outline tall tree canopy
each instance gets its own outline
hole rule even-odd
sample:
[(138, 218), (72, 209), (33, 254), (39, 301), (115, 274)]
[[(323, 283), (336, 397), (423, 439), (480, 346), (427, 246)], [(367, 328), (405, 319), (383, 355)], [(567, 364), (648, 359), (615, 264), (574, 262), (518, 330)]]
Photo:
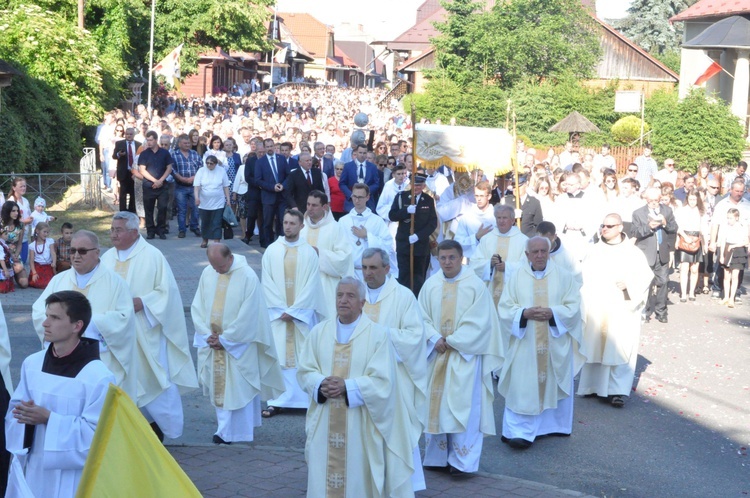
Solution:
[(484, 11), (481, 4), (472, 0), (455, 0), (441, 3), (449, 14), (445, 22), (435, 24), (440, 33), (432, 42), (436, 50), (437, 69), (430, 73), (432, 77), (446, 77), (460, 84), (497, 82), (501, 87), (510, 87), (524, 80), (540, 81), (565, 76), (588, 77), (599, 58), (601, 52), (594, 22), (579, 0), (515, 0), (511, 2), (497, 2), (491, 10)]
[(658, 56), (669, 52), (678, 50), (682, 40), (683, 28), (682, 23), (670, 24), (669, 19), (694, 4), (698, 0), (633, 0), (628, 10), (628, 16), (616, 23), (615, 27), (637, 44), (652, 54)]

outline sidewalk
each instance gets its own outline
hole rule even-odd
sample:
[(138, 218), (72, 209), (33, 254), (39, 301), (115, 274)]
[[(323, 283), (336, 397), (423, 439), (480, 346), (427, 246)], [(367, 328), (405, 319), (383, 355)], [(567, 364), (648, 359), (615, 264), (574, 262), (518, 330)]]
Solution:
[[(168, 446), (167, 448), (206, 498), (235, 497), (305, 497), (307, 473), (303, 450), (262, 447), (235, 444), (230, 446)], [(574, 497), (595, 498), (578, 492), (559, 489), (555, 487), (514, 478), (482, 473), (460, 481), (453, 480), (448, 474), (425, 471), (427, 490), (416, 493), (418, 497), (450, 497), (473, 495), (482, 497), (529, 498), (569, 498)]]
[[(237, 496), (268, 497), (305, 497), (307, 477), (303, 448), (284, 448), (235, 444), (229, 446), (201, 445), (167, 446), (168, 449), (205, 497), (214, 498)], [(503, 476), (481, 473), (471, 478), (456, 482), (448, 474), (425, 472), (428, 490), (417, 493), (419, 497), (465, 496), (470, 494), (484, 496), (559, 498), (568, 497), (592, 497), (578, 492), (562, 490), (555, 487)], [(206, 250), (200, 248), (201, 239), (190, 233), (183, 239), (177, 239), (176, 219), (170, 222), (170, 233), (165, 240), (156, 239), (148, 242), (162, 251), (169, 262), (178, 284), (186, 313), (189, 309), (196, 291), (201, 272), (207, 265)], [(16, 288), (15, 292), (2, 295), (1, 302), (5, 313), (30, 313), (33, 304), (41, 294), (41, 290)], [(257, 235), (249, 247), (236, 238), (225, 242), (234, 253), (247, 257), (249, 265), (261, 276), (261, 256)]]

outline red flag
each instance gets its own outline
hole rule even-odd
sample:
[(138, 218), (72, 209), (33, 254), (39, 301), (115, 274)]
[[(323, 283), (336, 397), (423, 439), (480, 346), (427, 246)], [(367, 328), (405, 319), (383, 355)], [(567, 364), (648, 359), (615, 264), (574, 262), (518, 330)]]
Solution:
[(699, 86), (703, 84), (723, 69), (717, 62), (713, 61), (711, 65), (697, 78), (694, 84), (695, 86)]

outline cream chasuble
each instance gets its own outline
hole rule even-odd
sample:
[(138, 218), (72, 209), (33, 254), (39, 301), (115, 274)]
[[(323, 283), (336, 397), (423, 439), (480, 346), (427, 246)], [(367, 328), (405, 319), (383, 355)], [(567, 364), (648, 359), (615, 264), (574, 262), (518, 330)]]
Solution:
[[(116, 247), (109, 250), (101, 257), (101, 265), (114, 271), (127, 282), (132, 297), (139, 297), (155, 322), (153, 327), (145, 310), (135, 313), (135, 320), (139, 366), (138, 373), (139, 393), (138, 406), (144, 406), (152, 401), (173, 382), (183, 394), (198, 387), (195, 369), (189, 350), (184, 310), (178, 286), (167, 260), (159, 250), (147, 243), (143, 237), (139, 237), (123, 262), (119, 260)], [(160, 362), (161, 335), (166, 337), (168, 370)]]
[(473, 255), (469, 264), (478, 277), (487, 282), (493, 299), (494, 307), (496, 307), (503, 292), (505, 272), (495, 271), (490, 268), (491, 257), (498, 253), (506, 264), (506, 272), (508, 268), (508, 263), (516, 263), (526, 259), (525, 252), (525, 244), (528, 239), (515, 225), (505, 234), (501, 234), (496, 227), (481, 239)]
[(404, 404), (409, 411), (415, 447), (423, 431), (426, 419), (426, 394), (427, 384), (426, 339), (422, 316), (417, 300), (409, 289), (399, 284), (395, 278), (388, 276), (374, 303), (366, 302), (363, 311), (373, 322), (388, 328), (390, 339), (401, 361), (397, 364), (398, 380)]
[[(498, 390), (506, 399), (506, 407), (516, 413), (527, 415), (538, 415), (545, 409), (556, 408), (558, 401), (571, 396), (572, 377), (579, 371), (586, 358), (579, 353), (581, 334), (579, 290), (571, 274), (549, 261), (542, 278), (536, 278), (528, 263), (521, 264), (517, 270), (508, 276), (504, 292), (498, 307), (504, 342), (509, 345), (505, 363), (499, 377)], [(519, 328), (522, 310), (534, 306), (551, 307), (556, 325), (555, 330), (546, 323), (528, 320), (525, 330)]]
[(319, 265), (322, 289), (326, 307), (325, 316), (330, 317), (336, 316), (335, 298), (336, 286), (342, 277), (355, 275), (352, 256), (352, 248), (345, 230), (334, 219), (329, 210), (325, 217), (317, 223), (312, 222), (307, 214), (305, 215), (304, 226), (300, 234), (300, 238), (307, 241), (310, 245), (318, 249)]
[(436, 434), (465, 432), (469, 419), (474, 382), (477, 371), (477, 356), (482, 356), (482, 390), (481, 397), (480, 430), (483, 434), (495, 435), (495, 426), (492, 406), (493, 394), (492, 372), (502, 367), (504, 353), (496, 314), (486, 312), (493, 307), (491, 297), (485, 284), (467, 267), (463, 267), (457, 277), (451, 282), (446, 280), (441, 270), (427, 280), (419, 295), (419, 302), (428, 338), (440, 334), (452, 348), (442, 355), (434, 350), (428, 363), (428, 417), (426, 433)]
[(249, 266), (245, 257), (235, 254), (233, 264), (227, 273), (219, 274), (210, 266), (204, 268), (191, 309), (196, 336), (205, 341), (212, 332), (218, 334), (225, 350), (216, 350), (209, 347), (199, 347), (198, 352), (198, 377), (204, 392), (216, 407), (226, 410), (237, 410), (244, 407), (260, 394), (263, 400), (277, 396), (284, 390), (281, 372), (274, 348), (265, 302), (258, 278)]
[[(44, 332), (42, 324), (46, 318), (45, 299), (52, 293), (64, 290), (73, 290), (83, 293), (92, 305), (92, 324), (83, 335), (98, 340), (100, 335), (104, 343), (100, 347), (100, 359), (114, 375), (118, 385), (130, 396), (133, 401), (137, 401), (137, 373), (139, 368), (136, 341), (137, 334), (135, 324), (132, 298), (127, 283), (114, 272), (100, 264), (96, 269), (84, 288), (78, 288), (75, 270), (71, 268), (54, 276), (46, 288), (32, 307), (32, 319), (40, 340), (44, 345)], [(94, 327), (98, 334), (91, 333)]]
[[(337, 319), (327, 320), (319, 324), (310, 332), (299, 361), (298, 378), (302, 387), (312, 398), (306, 421), (306, 442), (305, 453), (308, 466), (308, 497), (345, 497), (352, 498), (413, 496), (410, 479), (413, 472), (412, 448), (408, 431), (408, 415), (399, 400), (398, 384), (391, 382), (396, 378), (395, 359), (385, 330), (362, 315), (347, 344), (337, 343)], [(317, 389), (323, 378), (336, 375), (355, 382), (364, 404), (348, 407), (344, 397), (328, 399), (319, 404)]]

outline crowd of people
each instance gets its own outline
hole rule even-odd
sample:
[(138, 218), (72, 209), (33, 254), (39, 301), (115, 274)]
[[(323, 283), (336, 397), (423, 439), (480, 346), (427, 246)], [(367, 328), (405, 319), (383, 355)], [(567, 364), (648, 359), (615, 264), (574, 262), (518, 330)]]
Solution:
[[(571, 435), (575, 395), (597, 397), (621, 409), (632, 389), (642, 324), (652, 319), (668, 324), (668, 284), (671, 271), (680, 271), (679, 307), (711, 292), (727, 306), (737, 305), (750, 242), (750, 203), (745, 162), (727, 175), (702, 164), (695, 175), (680, 172), (671, 158), (659, 169), (649, 147), (620, 175), (607, 146), (597, 153), (575, 150), (573, 142), (539, 162), (536, 152), (518, 143), (519, 174), (486, 179), (484, 172), (412, 167), (409, 120), (397, 113), (377, 109), (378, 91), (303, 87), (279, 89), (267, 102), (255, 94), (202, 101), (170, 110), (158, 121), (140, 113), (107, 116), (98, 136), (103, 165), (120, 205), (109, 232), (113, 247), (102, 255), (97, 235), (70, 227), (54, 242), (42, 214), (33, 219), (20, 180), (3, 206), (3, 276), (18, 283), (52, 277), (33, 309), (34, 326), (45, 349), (24, 361), (24, 379), (10, 399), (7, 447), (17, 458), (28, 450), (20, 424), (37, 429), (24, 471), (36, 496), (71, 496), (77, 485), (103, 401), (102, 386), (114, 380), (137, 404), (159, 438), (176, 438), (183, 430), (181, 394), (200, 386), (215, 410), (217, 428), (211, 440), (218, 445), (251, 440), (262, 419), (282, 416), (287, 409), (307, 410), (308, 496), (410, 496), (430, 485), (423, 468), (463, 479), (478, 471), (484, 438), (500, 432), (500, 441), (519, 451), (533, 447), (538, 437)], [(180, 293), (167, 260), (152, 239), (165, 239), (172, 211), (176, 212), (179, 239), (189, 230), (200, 238), (208, 260), (190, 309), (199, 364), (193, 365)], [(227, 209), (239, 217), (244, 243), (256, 236), (263, 251), (260, 279), (243, 257), (223, 243)], [(40, 270), (44, 257), (11, 274), (9, 265), (23, 260), (24, 243), (50, 255), (51, 275)], [(76, 393), (81, 402), (59, 407), (47, 392), (36, 400), (37, 383)], [(75, 441), (76, 464), (48, 461), (50, 446)], [(359, 133), (349, 125), (363, 111), (373, 133)], [(496, 423), (492, 404), (496, 393), (506, 400), (501, 423)], [(20, 233), (37, 218), (34, 240)], [(4, 365), (0, 370), (10, 392), (9, 373)], [(65, 253), (72, 269), (58, 267)], [(107, 131), (122, 126), (122, 138)]]

